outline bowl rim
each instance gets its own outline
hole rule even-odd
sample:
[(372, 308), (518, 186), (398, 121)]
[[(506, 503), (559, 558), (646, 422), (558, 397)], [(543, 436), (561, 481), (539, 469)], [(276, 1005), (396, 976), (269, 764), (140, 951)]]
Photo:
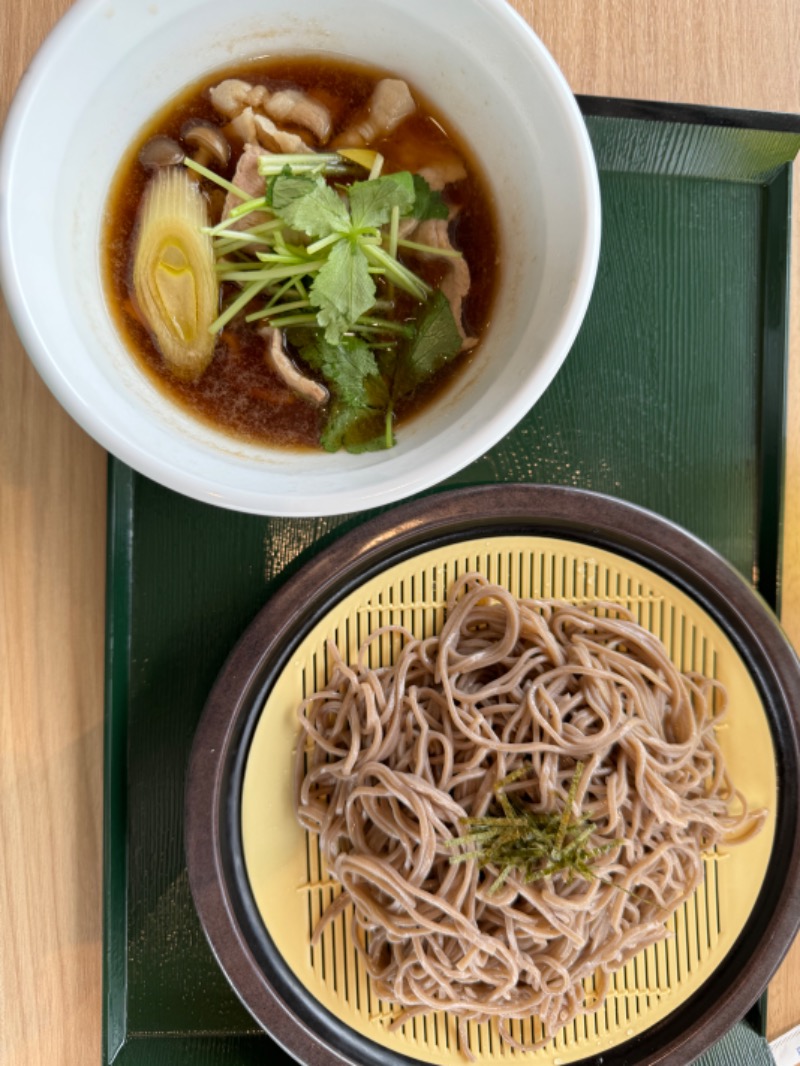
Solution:
[[(323, 1064), (408, 1061), (360, 1036), (350, 1040), (348, 1027), (325, 1011), (298, 982), (287, 982), (264, 951), (265, 933), (248, 885), (243, 857), (240, 822), (241, 793), (250, 740), (270, 688), (300, 640), (333, 605), (368, 578), (403, 559), (444, 543), (506, 534), (559, 537), (610, 550), (668, 579), (698, 604), (720, 626), (744, 662), (761, 696), (776, 746), (779, 800), (772, 852), (759, 897), (738, 940), (702, 986), (672, 1014), (629, 1041), (603, 1054), (609, 1066), (657, 1063), (661, 1066), (684, 1066), (724, 1034), (760, 997), (800, 927), (800, 662), (768, 606), (728, 562), (686, 530), (644, 508), (590, 491), (556, 486), (517, 484), (451, 490), (403, 504), (344, 534), (294, 573), (263, 607), (232, 650), (209, 695), (190, 753), (185, 794), (185, 845), (190, 888), (207, 939), (228, 980), (256, 1021), (299, 1061)], [(376, 1057), (362, 1055), (365, 1044), (380, 1050)], [(329, 1047), (323, 1034), (336, 1034), (337, 1048)], [(590, 1058), (574, 1065), (589, 1066)]]
[[(178, 492), (201, 501), (243, 512), (297, 517), (347, 513), (390, 504), (432, 487), (478, 458), (516, 425), (542, 396), (567, 357), (586, 314), (597, 274), (601, 239), (601, 209), (599, 177), (589, 134), (577, 101), (560, 68), (530, 24), (505, 0), (462, 0), (496, 19), (505, 32), (515, 34), (537, 63), (561, 101), (572, 153), (576, 161), (577, 186), (587, 225), (576, 242), (576, 271), (571, 289), (555, 325), (547, 359), (541, 363), (534, 388), (522, 387), (504, 403), (502, 416), (493, 411), (453, 446), (441, 450), (426, 442), (424, 462), (393, 463), (391, 455), (357, 477), (356, 485), (328, 488), (329, 479), (320, 474), (310, 492), (288, 497), (283, 489), (264, 489), (271, 476), (267, 466), (248, 474), (246, 483), (234, 484), (223, 477), (228, 463), (239, 465), (236, 457), (211, 450), (219, 462), (211, 478), (203, 462), (177, 464), (168, 451), (143, 443), (137, 436), (136, 427), (152, 424), (144, 414), (116, 420), (89, 404), (75, 385), (56, 344), (40, 328), (28, 297), (11, 222), (12, 203), (0, 192), (0, 282), (19, 338), (39, 375), (61, 405), (95, 441), (138, 472)], [(18, 146), (24, 141), (26, 117), (47, 85), (52, 59), (73, 44), (82, 22), (90, 23), (106, 5), (105, 0), (77, 0), (48, 34), (21, 80), (9, 110), (0, 142), (0, 190), (11, 188), (18, 161)], [(162, 427), (169, 436), (182, 431)], [(199, 445), (196, 454), (201, 455), (208, 445)], [(109, 395), (121, 391), (109, 385)]]

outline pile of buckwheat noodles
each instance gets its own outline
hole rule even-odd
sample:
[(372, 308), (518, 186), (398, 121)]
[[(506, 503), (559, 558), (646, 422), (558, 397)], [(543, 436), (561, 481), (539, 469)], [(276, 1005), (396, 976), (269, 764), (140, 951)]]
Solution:
[[(518, 1048), (507, 1021), (538, 1016), (545, 1028), (543, 1044), (575, 1016), (601, 1006), (611, 973), (644, 948), (666, 937), (665, 921), (703, 879), (702, 852), (723, 838), (739, 841), (759, 831), (767, 812), (750, 813), (728, 778), (713, 730), (712, 705), (718, 722), (726, 699), (721, 684), (697, 675), (682, 675), (672, 664), (663, 645), (618, 605), (521, 600), (477, 574), (466, 574), (451, 587), (442, 632), (421, 641), (395, 625), (374, 632), (360, 649), (357, 666), (349, 666), (330, 644), (330, 682), (298, 709), (305, 740), (297, 746), (296, 805), (300, 825), (317, 834), (329, 872), (343, 887), (314, 934), (353, 903), (353, 937), (378, 995), (402, 1008), (393, 1025), (430, 1010), (445, 1010), (459, 1018), (462, 1047), (468, 1050), (466, 1023), (497, 1019), (502, 1038)], [(526, 882), (514, 873), (493, 893), (499, 871), (471, 860), (454, 862), (466, 820), (497, 809), (497, 787), (521, 767), (521, 776), (503, 788), (529, 811), (563, 813), (572, 786), (574, 812), (591, 820), (594, 861), (590, 878), (559, 872)], [(400, 646), (390, 666), (368, 667), (369, 645), (389, 633)], [(583, 985), (593, 977), (591, 996)]]

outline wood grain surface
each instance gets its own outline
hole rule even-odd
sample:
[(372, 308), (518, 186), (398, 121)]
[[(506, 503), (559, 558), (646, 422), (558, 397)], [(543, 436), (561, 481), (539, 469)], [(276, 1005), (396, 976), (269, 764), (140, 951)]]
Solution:
[[(6, 1066), (89, 1066), (100, 1062), (101, 1000), (102, 742), (106, 456), (55, 403), (26, 358), (4, 306), (0, 310), (0, 805), (0, 1061)], [(795, 67), (800, 48), (800, 4), (795, 0), (719, 0), (702, 4), (687, 0), (513, 0), (556, 57), (575, 92), (800, 113), (800, 81)], [(795, 313), (791, 322), (790, 408), (784, 528), (783, 621), (792, 641), (800, 647), (800, 327)], [(0, 0), (0, 114), (3, 118), (26, 64), (59, 16), (69, 7), (69, 0)], [(800, 946), (796, 944), (770, 988), (769, 1030), (772, 1036), (800, 1022)], [(800, 269), (792, 272), (792, 307), (800, 300)], [(800, 200), (795, 196), (793, 246), (800, 236)]]

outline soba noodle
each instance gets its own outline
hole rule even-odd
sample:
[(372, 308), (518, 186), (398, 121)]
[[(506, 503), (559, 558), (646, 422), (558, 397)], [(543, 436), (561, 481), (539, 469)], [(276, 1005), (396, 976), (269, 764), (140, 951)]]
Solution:
[[(301, 826), (317, 835), (330, 875), (343, 886), (315, 932), (353, 903), (352, 936), (378, 995), (402, 1008), (393, 1026), (426, 1011), (445, 1010), (459, 1018), (462, 1047), (467, 1047), (466, 1022), (497, 1019), (501, 1037), (517, 1047), (507, 1021), (538, 1016), (544, 1028), (539, 1047), (578, 1014), (598, 1009), (606, 995), (610, 974), (643, 949), (667, 936), (666, 920), (703, 880), (703, 852), (721, 840), (740, 841), (759, 831), (767, 812), (750, 812), (728, 777), (713, 728), (725, 710), (725, 689), (712, 679), (678, 672), (661, 643), (618, 605), (521, 600), (477, 574), (466, 574), (451, 587), (441, 633), (420, 641), (403, 627), (387, 626), (369, 636), (351, 667), (331, 644), (329, 683), (302, 703), (298, 717), (307, 742), (297, 745), (296, 808)], [(543, 870), (527, 883), (521, 870), (500, 881), (499, 867), (463, 858), (475, 843), (458, 843), (471, 819), (498, 813), (498, 789), (522, 810), (590, 821), (590, 876)], [(389, 666), (368, 666), (371, 646), (389, 640), (399, 645)]]

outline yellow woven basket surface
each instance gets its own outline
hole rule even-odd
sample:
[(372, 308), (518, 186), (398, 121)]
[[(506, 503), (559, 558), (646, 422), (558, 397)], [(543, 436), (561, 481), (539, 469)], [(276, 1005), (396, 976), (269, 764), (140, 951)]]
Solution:
[[(469, 1024), (470, 1049), (479, 1063), (565, 1064), (606, 1051), (654, 1025), (679, 1007), (708, 980), (741, 933), (760, 891), (772, 848), (777, 791), (775, 753), (768, 722), (755, 685), (731, 642), (708, 614), (671, 582), (620, 555), (573, 541), (534, 536), (500, 537), (465, 541), (427, 551), (392, 566), (359, 586), (328, 612), (302, 640), (272, 688), (258, 722), (247, 761), (242, 796), (242, 832), (245, 861), (252, 892), (268, 932), (290, 969), (314, 998), (347, 1025), (378, 1045), (422, 1062), (446, 1065), (465, 1062), (454, 1020), (442, 1013), (415, 1018), (393, 1033), (387, 1028), (397, 1009), (375, 997), (351, 939), (349, 910), (329, 925), (317, 947), (310, 947), (311, 931), (339, 888), (329, 881), (315, 841), (296, 824), (292, 802), (292, 764), (298, 736), (296, 709), (304, 696), (323, 686), (326, 678), (325, 642), (332, 639), (351, 662), (364, 638), (381, 624), (400, 623), (422, 638), (441, 628), (447, 588), (458, 575), (475, 570), (519, 596), (565, 599), (572, 602), (609, 600), (631, 609), (641, 623), (663, 641), (676, 666), (718, 678), (729, 690), (729, 711), (717, 733), (732, 779), (752, 807), (766, 807), (771, 814), (762, 832), (750, 842), (705, 857), (705, 882), (667, 924), (673, 935), (638, 955), (615, 974), (610, 993), (599, 1012), (581, 1017), (555, 1035), (549, 1045), (535, 1052), (520, 1052), (500, 1041), (495, 1023)], [(512, 1035), (525, 1042), (538, 1033), (537, 1021), (512, 1022)]]

